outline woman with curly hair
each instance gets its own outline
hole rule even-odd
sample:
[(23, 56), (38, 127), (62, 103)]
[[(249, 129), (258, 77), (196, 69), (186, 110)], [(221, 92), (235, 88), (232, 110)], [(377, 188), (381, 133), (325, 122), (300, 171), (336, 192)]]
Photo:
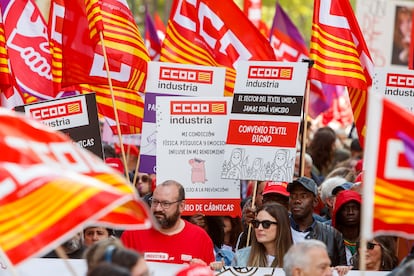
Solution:
[[(366, 255), (366, 270), (373, 271), (390, 271), (394, 269), (398, 264), (398, 258), (396, 252), (396, 238), (393, 236), (376, 236), (372, 241), (367, 242)], [(351, 263), (353, 267), (353, 269), (360, 270), (359, 266), (360, 254), (360, 248), (351, 259)]]
[(252, 236), (252, 241), (251, 246), (238, 250), (233, 261), (232, 265), (242, 267), (283, 267), (283, 257), (292, 244), (292, 239), (290, 227), (289, 216), (286, 208), (278, 203), (265, 203), (257, 211), (255, 219), (251, 222), (254, 228), (254, 233)]

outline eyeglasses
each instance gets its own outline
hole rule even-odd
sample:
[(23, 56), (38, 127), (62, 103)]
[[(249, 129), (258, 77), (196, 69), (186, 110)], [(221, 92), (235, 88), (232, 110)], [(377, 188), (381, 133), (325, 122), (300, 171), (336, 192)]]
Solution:
[(141, 182), (148, 182), (150, 180), (149, 176), (145, 175), (141, 175), (143, 176), (137, 176), (136, 181), (139, 182), (140, 182), (141, 179)]
[(261, 224), (264, 229), (269, 229), (272, 224), (276, 225), (279, 223), (268, 220), (258, 221), (260, 220), (252, 220), (251, 223), (252, 224), (254, 228), (259, 228), (260, 224)]
[(173, 202), (163, 201), (159, 201), (155, 199), (151, 198), (150, 197), (149, 202), (150, 206), (155, 208), (156, 207), (157, 207), (159, 203), (162, 209), (167, 209), (169, 208), (174, 204), (182, 201), (182, 199)]
[[(367, 250), (373, 250), (375, 246), (378, 246), (382, 247), (381, 246), (379, 243), (367, 242)], [(360, 242), (356, 242), (358, 243), (356, 244), (359, 249), (360, 246)]]

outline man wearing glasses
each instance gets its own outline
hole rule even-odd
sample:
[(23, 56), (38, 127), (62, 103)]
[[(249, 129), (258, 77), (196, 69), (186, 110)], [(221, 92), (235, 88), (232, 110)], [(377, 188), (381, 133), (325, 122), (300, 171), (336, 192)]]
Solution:
[(151, 210), (155, 218), (158, 223), (158, 227), (145, 230), (137, 230), (125, 231), (120, 238), (125, 246), (134, 249), (143, 254), (146, 261), (162, 262), (182, 264), (183, 263), (198, 263), (209, 264), (215, 260), (213, 247), (213, 243), (207, 233), (202, 228), (180, 218), (185, 206), (185, 194), (184, 189), (180, 183), (172, 180), (167, 180), (155, 188), (153, 195), (150, 201)]

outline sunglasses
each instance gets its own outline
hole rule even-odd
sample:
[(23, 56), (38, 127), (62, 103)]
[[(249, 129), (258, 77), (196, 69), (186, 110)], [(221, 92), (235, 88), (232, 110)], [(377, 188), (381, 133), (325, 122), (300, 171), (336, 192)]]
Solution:
[(148, 182), (150, 178), (148, 177), (150, 176), (144, 175), (140, 176), (137, 176), (136, 181), (138, 182), (142, 181), (140, 182)]
[(252, 224), (254, 228), (259, 228), (260, 224), (261, 224), (264, 229), (269, 229), (272, 224), (276, 225), (279, 223), (267, 220), (260, 221), (258, 220), (252, 220), (251, 223)]
[[(381, 246), (379, 243), (367, 242), (367, 250), (372, 250), (376, 247), (374, 246)], [(360, 246), (360, 242), (356, 242), (358, 243), (356, 244), (359, 249)]]

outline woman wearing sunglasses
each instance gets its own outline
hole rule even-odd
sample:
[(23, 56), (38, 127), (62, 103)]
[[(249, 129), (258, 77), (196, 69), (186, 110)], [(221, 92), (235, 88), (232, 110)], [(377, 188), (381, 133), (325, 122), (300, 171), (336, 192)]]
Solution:
[(285, 207), (277, 203), (265, 203), (257, 210), (255, 219), (251, 223), (254, 229), (254, 233), (252, 236), (251, 246), (238, 250), (232, 263), (232, 266), (245, 267), (283, 267), (283, 257), (292, 244), (292, 238), (290, 228), (288, 212)]
[[(390, 271), (394, 269), (398, 264), (398, 259), (396, 255), (396, 241), (395, 237), (391, 236), (376, 236), (371, 242), (367, 242), (366, 255), (366, 270), (373, 271)], [(357, 247), (358, 249), (354, 256), (351, 259), (351, 264), (353, 265), (353, 269), (359, 270), (360, 250), (358, 242)]]

